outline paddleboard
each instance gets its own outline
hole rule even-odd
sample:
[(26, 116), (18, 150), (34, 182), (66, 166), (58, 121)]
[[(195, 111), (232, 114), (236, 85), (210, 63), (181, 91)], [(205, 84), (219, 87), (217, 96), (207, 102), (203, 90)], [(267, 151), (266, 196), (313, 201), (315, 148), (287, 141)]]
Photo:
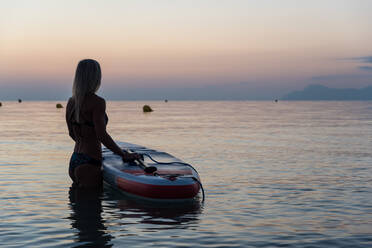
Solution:
[(192, 200), (198, 193), (202, 186), (198, 172), (192, 166), (185, 163), (179, 159), (167, 153), (147, 148), (139, 145), (123, 142), (116, 142), (123, 150), (127, 150), (143, 155), (145, 164), (149, 166), (155, 166), (157, 169), (155, 173), (147, 173), (136, 163), (127, 163), (123, 162), (120, 156), (116, 155), (106, 148), (102, 149), (103, 157), (103, 161), (102, 166), (104, 182), (126, 194), (143, 198), (154, 200)]

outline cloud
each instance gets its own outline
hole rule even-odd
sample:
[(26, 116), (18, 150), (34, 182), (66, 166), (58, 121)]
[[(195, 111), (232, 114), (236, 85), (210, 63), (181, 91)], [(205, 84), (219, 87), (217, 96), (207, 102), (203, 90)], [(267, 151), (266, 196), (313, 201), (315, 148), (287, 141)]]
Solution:
[[(312, 81), (346, 81), (365, 80), (372, 80), (372, 76), (369, 74), (332, 74), (328, 75), (322, 75), (314, 76), (309, 79)], [(368, 67), (371, 68), (372, 68), (372, 67)], [(365, 69), (367, 68), (362, 68)]]
[(352, 57), (340, 58), (336, 60), (349, 60), (356, 61), (360, 63), (366, 63), (371, 64), (372, 62), (372, 56), (362, 56), (358, 57)]
[[(363, 56), (359, 57), (352, 57), (340, 59), (342, 60), (357, 61), (355, 62), (366, 64), (372, 64), (372, 56)], [(361, 65), (357, 67), (357, 68), (361, 70), (370, 72), (372, 71), (372, 67), (368, 65)]]
[(359, 66), (358, 68), (362, 70), (368, 71), (372, 71), (372, 66)]
[(372, 63), (372, 56), (362, 56), (360, 57), (352, 57), (341, 59), (342, 60), (350, 60), (357, 61), (363, 63)]
[(364, 56), (366, 57), (362, 57), (356, 58), (356, 59), (364, 63), (372, 63), (372, 56)]
[[(358, 88), (365, 87), (371, 85), (372, 85), (372, 67), (370, 67), (371, 69), (364, 68), (364, 70), (368, 70), (367, 74), (362, 72), (353, 74), (336, 74), (320, 75), (311, 77), (308, 81), (308, 83), (313, 84), (321, 84), (329, 87), (338, 88), (342, 87), (343, 88), (351, 88), (349, 87)], [(358, 67), (358, 69), (362, 69), (360, 68)]]

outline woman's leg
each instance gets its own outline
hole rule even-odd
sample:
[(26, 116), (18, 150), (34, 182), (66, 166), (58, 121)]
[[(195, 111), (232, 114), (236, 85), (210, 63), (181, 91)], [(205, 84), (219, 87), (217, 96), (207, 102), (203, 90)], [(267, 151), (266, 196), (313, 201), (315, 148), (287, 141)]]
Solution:
[(74, 177), (79, 187), (88, 188), (101, 187), (102, 185), (102, 174), (101, 167), (96, 165), (88, 164), (82, 164), (78, 166), (77, 166), (74, 171)]

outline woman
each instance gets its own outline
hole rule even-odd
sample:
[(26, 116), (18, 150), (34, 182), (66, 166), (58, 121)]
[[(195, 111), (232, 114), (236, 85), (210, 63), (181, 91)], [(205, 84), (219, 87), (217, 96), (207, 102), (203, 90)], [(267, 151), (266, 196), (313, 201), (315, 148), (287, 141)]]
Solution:
[(101, 143), (117, 155), (120, 155), (125, 162), (132, 161), (139, 158), (139, 154), (123, 152), (106, 131), (106, 127), (108, 118), (105, 112), (106, 104), (104, 99), (95, 94), (100, 87), (101, 79), (101, 70), (98, 62), (91, 59), (86, 59), (79, 62), (75, 75), (72, 92), (72, 96), (69, 100), (66, 109), (66, 120), (70, 136), (75, 142), (75, 148), (70, 161), (69, 170), (69, 174), (74, 183), (81, 187), (97, 187), (102, 185), (102, 177), (101, 166), (102, 162)]

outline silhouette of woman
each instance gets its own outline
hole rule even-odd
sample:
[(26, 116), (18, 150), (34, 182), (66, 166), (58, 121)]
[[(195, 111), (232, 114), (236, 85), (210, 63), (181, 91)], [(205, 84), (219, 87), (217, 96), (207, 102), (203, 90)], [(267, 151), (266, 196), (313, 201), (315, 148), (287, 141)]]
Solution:
[(70, 136), (75, 142), (74, 152), (71, 158), (69, 168), (69, 174), (74, 183), (80, 187), (98, 187), (102, 186), (102, 175), (101, 168), (102, 160), (101, 143), (117, 155), (120, 155), (125, 162), (132, 161), (141, 157), (137, 154), (124, 152), (113, 140), (106, 130), (106, 126), (108, 122), (108, 118), (105, 112), (106, 106), (105, 100), (95, 94), (99, 88), (101, 83), (101, 70), (98, 62), (91, 59), (85, 59), (80, 61), (77, 67), (73, 84), (72, 96), (68, 101), (66, 109), (66, 120)]

